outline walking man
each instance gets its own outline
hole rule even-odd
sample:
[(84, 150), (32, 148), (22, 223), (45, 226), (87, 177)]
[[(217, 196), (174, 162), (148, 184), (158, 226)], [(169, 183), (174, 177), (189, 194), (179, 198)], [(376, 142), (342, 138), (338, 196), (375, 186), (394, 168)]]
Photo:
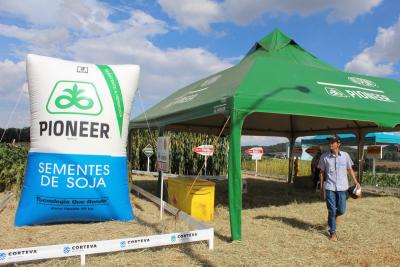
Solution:
[[(328, 223), (330, 236), (329, 239), (333, 241), (337, 241), (336, 231), (336, 227), (339, 222), (339, 217), (345, 213), (347, 192), (349, 187), (348, 180), (348, 172), (356, 185), (359, 185), (352, 168), (353, 163), (348, 153), (340, 151), (341, 141), (337, 135), (334, 135), (328, 139), (329, 143), (330, 151), (323, 154), (319, 162), (318, 167), (320, 170), (320, 190), (321, 198), (324, 198), (324, 192), (325, 194), (328, 213)], [(325, 188), (325, 193), (324, 190), (324, 175), (326, 179)]]

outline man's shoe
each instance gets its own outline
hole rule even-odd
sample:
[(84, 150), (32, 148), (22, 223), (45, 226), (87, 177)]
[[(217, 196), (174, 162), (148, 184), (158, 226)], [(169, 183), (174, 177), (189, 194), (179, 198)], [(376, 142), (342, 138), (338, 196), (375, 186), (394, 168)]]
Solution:
[(336, 234), (330, 234), (329, 240), (331, 241), (335, 241), (336, 242), (337, 241), (337, 237)]

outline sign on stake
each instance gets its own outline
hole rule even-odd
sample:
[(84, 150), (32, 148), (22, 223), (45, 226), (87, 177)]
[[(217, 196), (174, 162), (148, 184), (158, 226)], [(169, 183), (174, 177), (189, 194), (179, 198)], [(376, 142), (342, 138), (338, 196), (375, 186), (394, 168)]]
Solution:
[(150, 165), (150, 158), (154, 153), (152, 146), (149, 144), (142, 150), (145, 155), (146, 155), (147, 159), (147, 172), (150, 172), (149, 163)]
[(205, 175), (207, 175), (206, 168), (207, 170), (207, 161), (208, 157), (213, 155), (214, 151), (214, 149), (213, 145), (203, 145), (196, 147), (192, 149), (192, 151), (201, 155), (205, 156)]
[(257, 177), (258, 167), (258, 160), (261, 160), (262, 156), (264, 153), (264, 151), (262, 147), (254, 147), (244, 151), (248, 154), (252, 156), (252, 160), (254, 160), (256, 161), (255, 174)]

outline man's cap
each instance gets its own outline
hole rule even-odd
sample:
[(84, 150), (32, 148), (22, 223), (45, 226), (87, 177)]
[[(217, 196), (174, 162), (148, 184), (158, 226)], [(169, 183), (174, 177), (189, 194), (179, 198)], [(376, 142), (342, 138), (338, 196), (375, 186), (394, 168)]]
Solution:
[(331, 136), (326, 139), (330, 142), (336, 142), (341, 143), (341, 140), (339, 136), (335, 134)]

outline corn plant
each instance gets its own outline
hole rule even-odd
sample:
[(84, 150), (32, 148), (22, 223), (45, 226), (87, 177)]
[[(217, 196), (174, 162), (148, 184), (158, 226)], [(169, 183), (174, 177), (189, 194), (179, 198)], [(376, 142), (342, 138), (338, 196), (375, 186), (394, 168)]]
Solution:
[(15, 185), (17, 193), (19, 193), (21, 189), (23, 183), (25, 171), (28, 148), (27, 146), (4, 144), (0, 144), (0, 192), (5, 190), (9, 190)]
[[(199, 172), (204, 163), (204, 156), (192, 152), (192, 148), (205, 144), (213, 145), (215, 150), (213, 156), (208, 158), (207, 163), (207, 174), (212, 175), (222, 175), (227, 173), (228, 157), (228, 142), (227, 138), (218, 137), (213, 135), (183, 132), (167, 132), (164, 136), (169, 136), (171, 145), (170, 150), (170, 172), (172, 173), (184, 175), (193, 175)], [(140, 130), (135, 130), (131, 140), (131, 151), (132, 155), (131, 160), (132, 169), (142, 170), (146, 170), (147, 166), (147, 158), (142, 151), (144, 147), (149, 144), (153, 146), (155, 154), (150, 157), (151, 162), (150, 169), (155, 172), (156, 150), (158, 131)]]

